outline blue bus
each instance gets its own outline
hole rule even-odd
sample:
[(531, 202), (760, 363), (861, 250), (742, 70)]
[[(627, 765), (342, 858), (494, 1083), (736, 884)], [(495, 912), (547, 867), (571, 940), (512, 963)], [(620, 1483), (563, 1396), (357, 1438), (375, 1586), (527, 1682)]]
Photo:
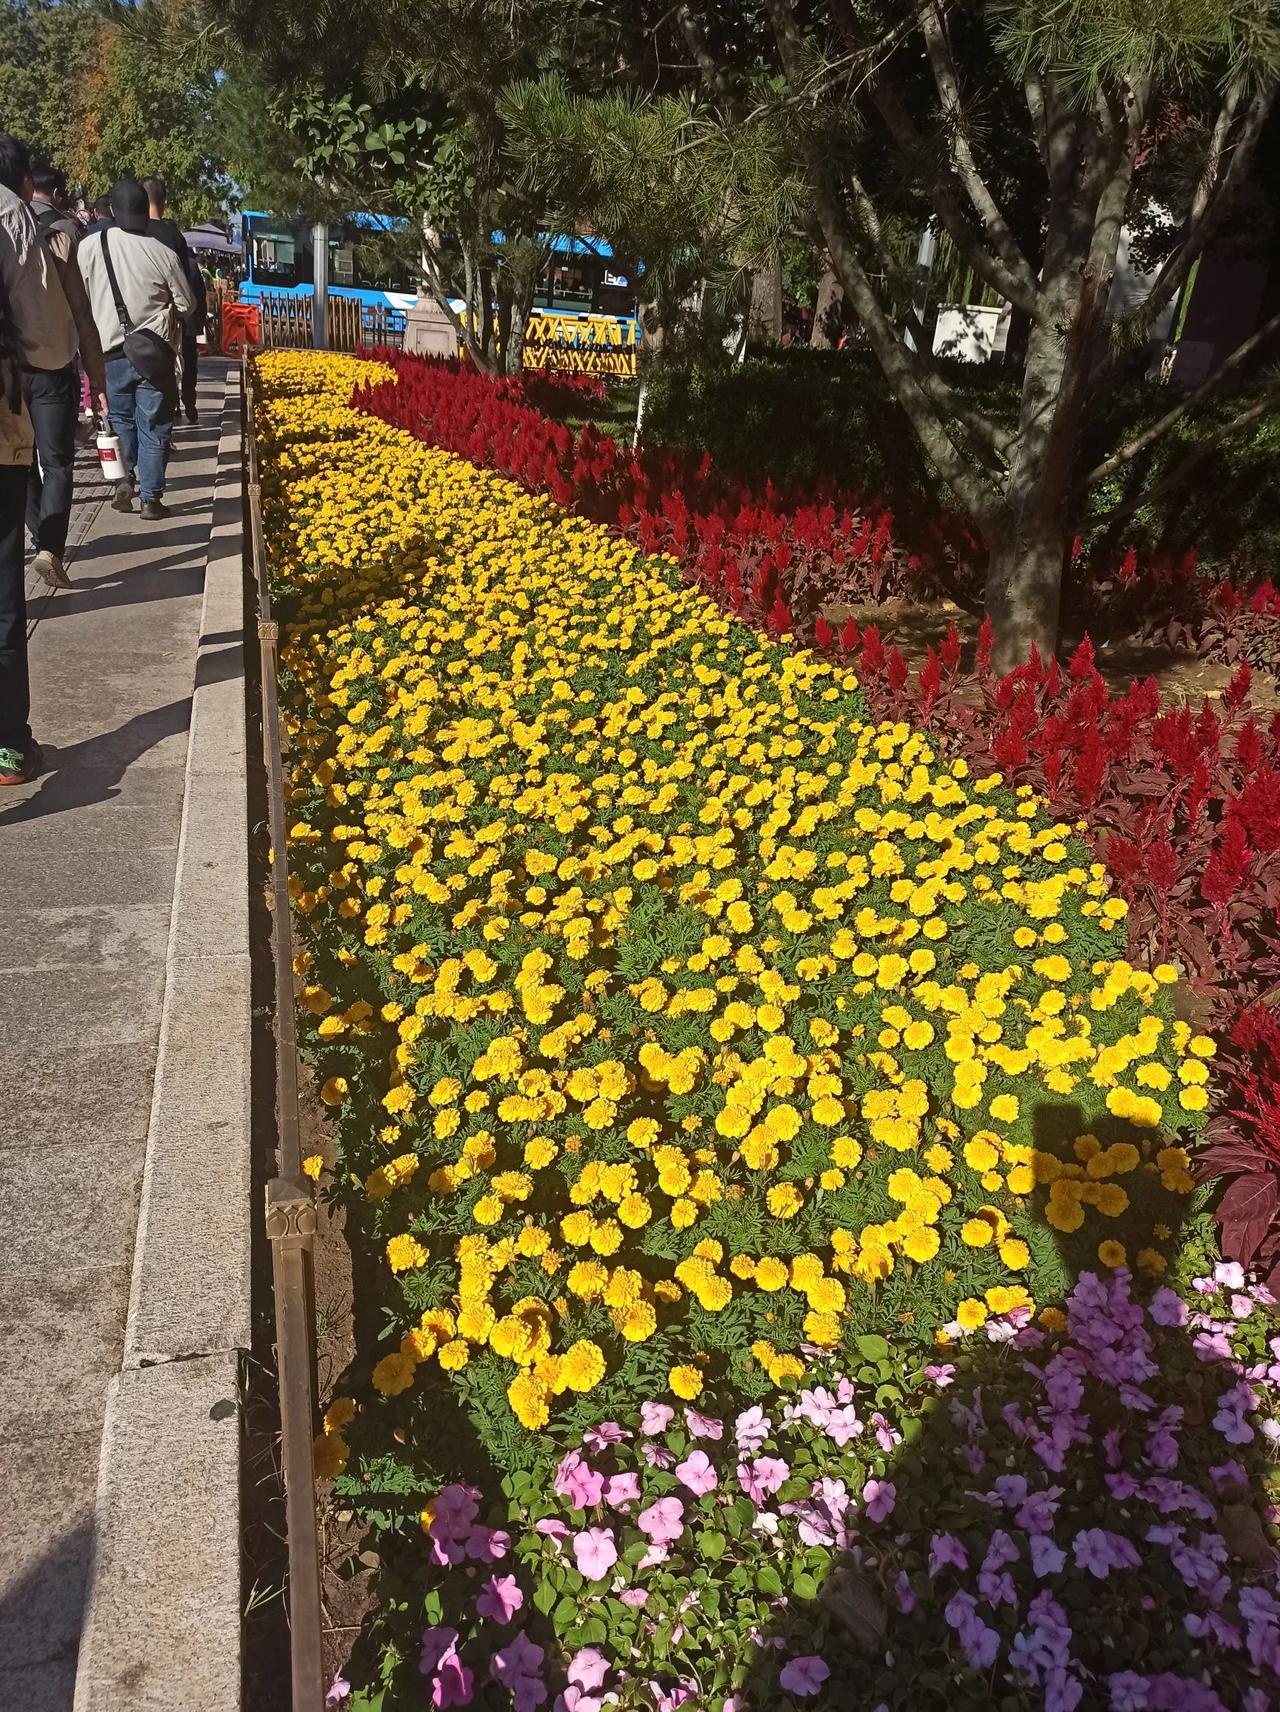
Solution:
[[(355, 212), (329, 229), (329, 290), (365, 303), (403, 311), (415, 303), (419, 286), (420, 262), (409, 219)], [(630, 277), (615, 259), (609, 243), (598, 237), (558, 236), (550, 240), (550, 260), (535, 294), (534, 308), (562, 315), (604, 315), (630, 322), (636, 315), (636, 293)], [(314, 295), (313, 236), (311, 224), (249, 209), (240, 216), (246, 275), (239, 288), (242, 301), (253, 302), (265, 291), (302, 296)]]

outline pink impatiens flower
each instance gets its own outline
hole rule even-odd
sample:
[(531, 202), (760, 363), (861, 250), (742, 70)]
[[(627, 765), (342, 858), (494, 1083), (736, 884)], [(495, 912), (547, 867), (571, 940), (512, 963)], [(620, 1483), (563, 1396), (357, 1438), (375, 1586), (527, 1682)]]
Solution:
[(604, 1485), (603, 1497), (606, 1504), (616, 1508), (639, 1500), (641, 1494), (638, 1474), (631, 1472), (624, 1472), (608, 1476)]
[(724, 1427), (722, 1420), (701, 1415), (691, 1409), (686, 1409), (685, 1417), (689, 1432), (693, 1437), (716, 1441), (723, 1439)]
[(651, 1436), (664, 1433), (674, 1416), (674, 1409), (668, 1405), (649, 1402), (641, 1405), (641, 1426), (644, 1433)]
[(684, 1528), (684, 1511), (682, 1502), (673, 1496), (668, 1496), (659, 1500), (638, 1515), (637, 1522), (639, 1529), (647, 1535), (655, 1545), (663, 1545), (678, 1539)]
[(476, 1609), (482, 1617), (504, 1624), (510, 1623), (524, 1605), (524, 1596), (515, 1575), (491, 1576), (483, 1586), (477, 1598)]
[(759, 1505), (769, 1496), (778, 1491), (790, 1473), (789, 1465), (780, 1459), (766, 1457), (757, 1459), (750, 1464), (743, 1463), (738, 1466), (738, 1479), (743, 1491), (752, 1502)]
[(570, 1664), (568, 1672), (568, 1682), (582, 1689), (594, 1690), (603, 1686), (609, 1668), (607, 1659), (596, 1647), (586, 1647), (577, 1652)]
[(873, 1478), (865, 1483), (862, 1492), (862, 1498), (868, 1519), (875, 1524), (886, 1519), (895, 1507), (897, 1493), (895, 1485), (890, 1482), (882, 1482)]
[(573, 1548), (578, 1569), (586, 1579), (593, 1581), (602, 1579), (616, 1564), (619, 1556), (613, 1533), (610, 1529), (594, 1527), (574, 1536)]
[(685, 1461), (679, 1464), (675, 1470), (676, 1476), (688, 1490), (696, 1496), (701, 1496), (714, 1490), (718, 1484), (718, 1477), (706, 1453), (700, 1450), (694, 1450)]
[(455, 1654), (441, 1662), (432, 1687), (432, 1705), (438, 1709), (469, 1706), (472, 1700), (474, 1689), (474, 1674)]
[(553, 1489), (559, 1495), (568, 1498), (573, 1507), (580, 1509), (592, 1508), (600, 1502), (604, 1483), (604, 1477), (588, 1465), (577, 1451), (572, 1451), (565, 1456), (558, 1468)]
[(779, 1679), (781, 1687), (788, 1692), (803, 1697), (817, 1694), (830, 1675), (829, 1666), (818, 1656), (806, 1656), (791, 1660), (783, 1669)]

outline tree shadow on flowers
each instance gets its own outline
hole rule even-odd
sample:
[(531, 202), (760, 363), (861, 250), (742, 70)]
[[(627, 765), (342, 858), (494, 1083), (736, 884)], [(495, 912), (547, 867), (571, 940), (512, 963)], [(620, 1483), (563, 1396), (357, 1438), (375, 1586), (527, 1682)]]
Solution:
[[(1030, 1278), (1040, 1282), (1056, 1261), (1064, 1282), (1060, 1310), (1000, 1312), (901, 1376), (902, 1404), (876, 1410), (854, 1377), (862, 1433), (838, 1451), (823, 1430), (824, 1401), (803, 1393), (789, 1407), (817, 1474), (807, 1492), (782, 1488), (776, 1537), (789, 1542), (773, 1573), (784, 1584), (733, 1712), (823, 1709), (1099, 1708), (1101, 1712), (1262, 1712), (1280, 1705), (1280, 1560), (1268, 1532), (1275, 1477), (1278, 1323), (1269, 1293), (1214, 1259), (1191, 1196), (1166, 1191), (1180, 1166), (1147, 1131), (1146, 1158), (1132, 1173), (1108, 1174), (1107, 1163), (1129, 1164), (1128, 1154), (1104, 1151), (1143, 1142), (1123, 1125), (1088, 1136), (1079, 1109), (1067, 1104), (1035, 1112), (1035, 1145), (1084, 1185), (1122, 1181), (1131, 1205), (1111, 1219), (1086, 1200), (1079, 1229), (1063, 1211), (1075, 1192), (1038, 1190)], [(1170, 1261), (1162, 1276), (1150, 1252), (1157, 1244)]]

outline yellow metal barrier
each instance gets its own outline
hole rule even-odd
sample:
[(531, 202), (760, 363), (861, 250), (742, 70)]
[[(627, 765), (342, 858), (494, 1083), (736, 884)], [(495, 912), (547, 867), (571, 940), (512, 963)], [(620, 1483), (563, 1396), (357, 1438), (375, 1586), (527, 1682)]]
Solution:
[(636, 374), (638, 331), (636, 323), (606, 316), (590, 316), (535, 312), (528, 322), (523, 356), (524, 366), (574, 373), (587, 373), (633, 378)]

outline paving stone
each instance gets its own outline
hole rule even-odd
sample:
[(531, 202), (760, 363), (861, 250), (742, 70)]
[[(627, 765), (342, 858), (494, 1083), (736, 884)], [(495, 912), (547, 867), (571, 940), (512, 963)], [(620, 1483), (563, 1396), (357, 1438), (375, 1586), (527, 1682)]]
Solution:
[[(0, 1157), (6, 1182), (12, 1167), (7, 1158), (9, 1150), (26, 1150), (38, 1158), (44, 1148), (74, 1138), (89, 1147), (108, 1147), (118, 1136), (145, 1136), (152, 1098), (154, 1054), (149, 1042), (126, 1050), (117, 1043), (93, 1046), (79, 1042), (57, 1047), (39, 1041), (18, 1054), (0, 1056)], [(109, 1180), (101, 1185), (101, 1192), (109, 1193)]]
[(20, 905), (27, 908), (67, 907), (89, 902), (113, 906), (163, 903), (172, 897), (176, 850), (169, 848), (117, 849), (91, 846), (48, 853), (34, 867), (23, 873), (20, 885), (8, 879), (0, 909), (0, 923), (5, 919), (4, 911)]
[(0, 1440), (41, 1437), (101, 1428), (107, 1385), (120, 1366), (130, 1278), (128, 1266), (100, 1267), (65, 1243), (60, 1265), (54, 1271), (9, 1278), (0, 1292)]
[(245, 859), (247, 844), (247, 809), (244, 779), (232, 773), (192, 773), (188, 776), (185, 843), (179, 871), (171, 955), (176, 959), (246, 954), (249, 948), (248, 887)]
[[(0, 1281), (18, 1274), (55, 1274), (65, 1268), (69, 1256), (98, 1265), (124, 1268), (132, 1264), (138, 1200), (147, 1140), (142, 1133), (129, 1140), (83, 1140), (73, 1135), (49, 1146), (11, 1148), (4, 1156), (5, 1195), (0, 1199)], [(110, 1193), (103, 1193), (104, 1180), (110, 1182)]]
[(72, 1701), (66, 1687), (68, 1669), (73, 1677), (88, 1564), (100, 1451), (100, 1433), (96, 1430), (0, 1444), (0, 1487), (6, 1495), (5, 1550), (0, 1556), (0, 1709), (25, 1709), (30, 1702), (6, 1697), (9, 1674), (24, 1670), (39, 1676), (46, 1673), (57, 1688), (57, 1696), (31, 1703), (69, 1709)]
[(247, 957), (219, 959), (195, 958), (171, 964), (139, 1228), (138, 1253), (126, 1342), (126, 1361), (131, 1365), (212, 1350), (246, 1348), (251, 1341), (249, 1252), (243, 1236), (251, 1187), (249, 1128), (249, 1066), (247, 1048), (251, 980)]
[(182, 810), (183, 770), (178, 768), (130, 768), (121, 775), (118, 769), (83, 767), (55, 756), (40, 780), (7, 798), (0, 812), (0, 840), (7, 864), (37, 869), (66, 849), (123, 850), (166, 848), (176, 850)]
[(240, 1712), (239, 1459), (238, 1356), (229, 1354), (126, 1371), (113, 1382), (106, 1424), (92, 1563), (78, 1673), (74, 1712), (173, 1712), (180, 1707), (207, 1712)]
[[(211, 840), (219, 817), (235, 831), (231, 773), (243, 769), (243, 699), (233, 602), (209, 614), (203, 596), (218, 435), (179, 435), (174, 456), (175, 516), (154, 527), (111, 511), (91, 458), (81, 459), (68, 553), (72, 591), (37, 594), (28, 610), (35, 727), (47, 754), (44, 774), (0, 803), (0, 988), (7, 1043), (0, 1061), (0, 1405), (0, 1712), (73, 1712), (89, 1565), (95, 1548), (119, 1597), (108, 1632), (107, 1675), (99, 1676), (89, 1653), (90, 1706), (115, 1712), (162, 1705), (171, 1712), (232, 1712), (239, 1691), (238, 1424), (232, 1355), (215, 1371), (198, 1361), (121, 1377), (161, 1023), (195, 684), (209, 682), (208, 734), (217, 737), (216, 713), (242, 709), (200, 799), (196, 837)], [(170, 1128), (177, 1145), (220, 1147), (243, 1090), (239, 1068), (218, 1086), (215, 1031), (222, 1026), (215, 952), (187, 988), (191, 1006), (213, 994), (200, 1058), (198, 1016), (187, 1017), (179, 1044), (203, 1079), (204, 1119)], [(239, 1268), (221, 1302), (207, 1287), (218, 1270), (211, 1250), (183, 1265), (191, 1230), (178, 1231), (175, 1205), (168, 1285), (175, 1299), (201, 1291), (230, 1327), (225, 1298), (241, 1294)], [(122, 1401), (107, 1438), (125, 1451), (104, 1495), (96, 1491), (112, 1388)], [(248, 963), (232, 911), (219, 920), (210, 889), (196, 932), (236, 939), (235, 958)], [(223, 391), (223, 365), (209, 365), (202, 396), (212, 420)], [(214, 1170), (230, 1243), (233, 1175)], [(201, 630), (229, 632), (200, 649)]]
[(114, 905), (87, 903), (75, 907), (0, 908), (0, 974), (59, 968), (143, 966), (165, 957), (172, 911), (164, 901), (152, 904)]
[(6, 1011), (5, 1056), (44, 1046), (151, 1045), (158, 1029), (164, 981), (163, 964), (123, 968), (58, 968), (12, 972), (3, 977)]

